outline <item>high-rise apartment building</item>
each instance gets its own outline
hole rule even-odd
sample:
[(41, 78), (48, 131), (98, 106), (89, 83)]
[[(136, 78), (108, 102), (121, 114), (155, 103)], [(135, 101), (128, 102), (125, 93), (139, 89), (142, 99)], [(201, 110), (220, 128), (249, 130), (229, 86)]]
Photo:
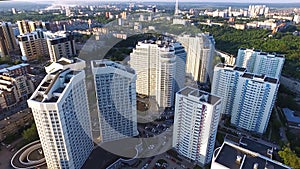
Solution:
[(240, 76), (236, 85), (236, 89), (232, 109), (231, 119), (231, 123), (240, 128), (259, 133), (264, 133), (266, 130), (272, 111), (276, 98), (279, 85), (279, 80), (261, 75), (256, 75), (249, 73), (245, 73)]
[(47, 43), (49, 51), (50, 59), (53, 62), (55, 62), (61, 58), (64, 57), (68, 58), (73, 57), (76, 55), (75, 42), (72, 32), (67, 32), (61, 31), (59, 32), (52, 33), (50, 32), (46, 32), (45, 35), (47, 39)]
[(32, 32), (36, 30), (37, 27), (35, 22), (26, 20), (21, 20), (23, 21), (17, 21), (17, 26), (18, 24), (19, 31), (21, 35), (23, 34), (27, 34)]
[(10, 22), (3, 22), (1, 23), (0, 24), (0, 57), (1, 55), (4, 56), (9, 55), (9, 52), (13, 52), (18, 50), (19, 49), (17, 45), (15, 36), (13, 31), (12, 26)]
[(205, 34), (201, 34), (196, 36), (191, 36), (187, 35), (181, 36), (178, 37), (178, 41), (182, 43), (182, 44), (186, 50), (187, 54), (186, 65), (186, 73), (192, 76), (192, 78), (196, 81), (202, 82), (203, 83), (207, 82), (209, 78), (212, 78), (213, 66), (213, 59), (215, 51), (215, 42), (212, 36), (210, 35)]
[(214, 70), (214, 74), (212, 84), (212, 88), (211, 93), (218, 96), (222, 98), (222, 109), (221, 114), (224, 115), (231, 115), (233, 103), (235, 95), (236, 90), (236, 86), (238, 82), (239, 76), (245, 72), (247, 72), (245, 68), (236, 67), (228, 65), (220, 64), (219, 64), (215, 66)]
[(222, 98), (223, 105), (222, 106), (222, 114), (227, 115), (231, 115), (231, 123), (235, 125), (240, 128), (259, 133), (264, 133), (267, 127), (274, 103), (277, 95), (277, 91), (279, 86), (279, 82), (277, 79), (265, 76), (266, 75), (257, 75), (247, 72), (246, 68), (243, 68), (235, 66), (231, 66), (222, 64), (218, 64), (214, 70), (214, 76), (212, 86), (212, 93)]
[(46, 40), (44, 34), (41, 30), (37, 30), (30, 33), (24, 34), (19, 35), (18, 38), (19, 44), (21, 49), (22, 55), (27, 57), (27, 60), (33, 60), (38, 59), (42, 57), (46, 57), (50, 55), (49, 54)]
[(238, 50), (238, 55), (236, 61), (236, 65), (239, 67), (244, 67), (250, 72), (255, 74), (259, 74), (266, 75), (266, 76), (279, 79), (280, 78), (285, 59), (283, 55), (273, 54), (262, 52), (259, 50), (254, 50), (242, 48)]
[(5, 39), (4, 34), (2, 29), (0, 29), (0, 57), (3, 57), (9, 55), (9, 53), (7, 47), (5, 43)]
[(102, 142), (108, 142), (132, 137), (138, 135), (137, 124), (136, 99), (136, 75), (134, 70), (130, 68), (108, 60), (97, 60), (91, 61), (93, 76), (94, 74), (94, 82), (95, 86), (100, 127), (100, 137)]
[(203, 91), (189, 87), (185, 87), (176, 93), (175, 113), (173, 135), (173, 141), (172, 145), (177, 149), (178, 153), (203, 166), (211, 161), (214, 149), (214, 147), (217, 131), (220, 114), (222, 105), (221, 98)]
[(49, 72), (28, 101), (28, 105), (32, 110), (45, 157), (48, 169), (66, 169), (70, 168), (75, 169), (80, 169), (83, 165), (93, 149), (93, 145), (90, 119), (84, 70), (73, 70), (69, 68), (62, 70), (55, 70), (50, 73)]
[(179, 89), (183, 88), (185, 80), (185, 73), (186, 53), (184, 49), (180, 43), (170, 40), (160, 40), (156, 41), (148, 40), (150, 41), (138, 42), (137, 46), (130, 55), (130, 66), (136, 71), (137, 75), (137, 93), (142, 95), (151, 96), (155, 97), (159, 107), (170, 107), (174, 105), (174, 100), (175, 94)]

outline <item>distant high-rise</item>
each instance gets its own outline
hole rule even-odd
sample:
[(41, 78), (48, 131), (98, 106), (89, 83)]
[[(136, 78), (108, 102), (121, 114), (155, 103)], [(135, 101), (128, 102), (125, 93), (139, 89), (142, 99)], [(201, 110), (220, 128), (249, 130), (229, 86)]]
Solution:
[(49, 55), (47, 44), (44, 34), (42, 31), (37, 29), (37, 30), (30, 33), (23, 34), (18, 36), (18, 39), (21, 51), (23, 56), (26, 56), (28, 61), (32, 60), (39, 59), (43, 57), (48, 57)]
[(176, 0), (175, 6), (175, 10), (174, 14), (175, 16), (179, 14), (179, 5), (178, 0)]
[(215, 49), (215, 43), (213, 37), (209, 35), (205, 34), (202, 34), (198, 36), (189, 36), (187, 35), (178, 37), (178, 41), (180, 41), (186, 50), (187, 54), (186, 69), (186, 73), (191, 75), (194, 80), (197, 81), (204, 83), (208, 81), (209, 78), (212, 78), (213, 66), (213, 60)]
[(47, 44), (49, 52), (51, 62), (55, 62), (61, 58), (64, 57), (68, 58), (73, 57), (76, 55), (75, 42), (74, 37), (72, 32), (67, 32), (61, 31), (63, 32), (50, 33), (52, 32), (46, 32), (45, 35), (47, 39)]
[(221, 109), (221, 98), (203, 91), (189, 87), (185, 87), (185, 88), (176, 93), (175, 113), (174, 122), (173, 137), (173, 141), (172, 145), (177, 149), (178, 153), (203, 166), (211, 161), (213, 154), (218, 125)]
[(37, 27), (36, 26), (35, 22), (26, 20), (21, 20), (23, 21), (17, 21), (17, 26), (18, 24), (19, 31), (21, 35), (23, 34), (27, 34), (32, 32), (36, 30)]
[(28, 101), (28, 105), (32, 110), (45, 157), (47, 165), (47, 168), (52, 169), (65, 168), (80, 169), (90, 154), (93, 149), (93, 145), (90, 119), (84, 70), (73, 70), (69, 68), (63, 69), (55, 70), (48, 74), (46, 76)]
[(185, 80), (185, 71), (186, 53), (184, 49), (180, 43), (176, 42), (168, 42), (167, 40), (157, 41), (153, 41), (149, 41), (139, 42), (136, 47), (130, 55), (130, 66), (136, 70), (137, 76), (137, 93), (143, 95), (150, 96), (154, 96), (157, 102), (160, 107), (170, 107), (174, 105), (174, 98), (177, 91), (183, 87)]
[(231, 115), (234, 98), (235, 96), (236, 86), (238, 82), (239, 76), (246, 72), (246, 69), (244, 68), (229, 66), (231, 65), (218, 64), (214, 69), (214, 74), (212, 84), (212, 91), (211, 89), (212, 94), (216, 95), (222, 98), (222, 109), (221, 114), (224, 115)]
[(0, 55), (6, 56), (4, 55), (9, 55), (10, 52), (14, 52), (18, 50), (19, 49), (17, 43), (16, 44), (16, 39), (13, 31), (12, 26), (10, 22), (4, 22), (0, 23)]
[(133, 137), (138, 135), (137, 124), (136, 99), (136, 75), (134, 70), (130, 68), (111, 61), (105, 60), (96, 60), (91, 62), (94, 79), (99, 117), (100, 127), (100, 136), (102, 142), (106, 142), (118, 140)]
[(279, 80), (261, 75), (256, 75), (248, 73), (245, 73), (240, 76), (236, 85), (235, 97), (234, 98), (232, 110), (231, 123), (238, 127), (245, 129), (249, 131), (253, 131), (259, 133), (265, 133), (269, 120), (276, 98), (279, 85)]
[(236, 65), (239, 67), (243, 67), (247, 68), (247, 72), (248, 71), (255, 74), (259, 74), (266, 75), (266, 76), (279, 79), (280, 78), (285, 59), (283, 55), (265, 53), (258, 50), (254, 50), (241, 48), (240, 50), (239, 48), (238, 55), (236, 61)]
[(9, 55), (9, 53), (6, 45), (5, 40), (4, 34), (2, 29), (0, 29), (0, 57), (4, 57), (8, 55)]

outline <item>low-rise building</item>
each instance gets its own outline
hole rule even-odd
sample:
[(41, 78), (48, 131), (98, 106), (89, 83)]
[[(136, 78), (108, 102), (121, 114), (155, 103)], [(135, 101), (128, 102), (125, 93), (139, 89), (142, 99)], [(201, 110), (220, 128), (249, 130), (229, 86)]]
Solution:
[(27, 110), (21, 111), (15, 114), (0, 121), (0, 141), (4, 140), (8, 135), (16, 133), (23, 127), (30, 124), (33, 120), (33, 117), (31, 112), (28, 108)]
[(213, 160), (211, 165), (211, 169), (291, 169), (291, 168), (283, 164), (272, 159), (273, 148), (257, 142), (253, 140), (242, 138), (239, 143), (235, 143), (227, 141), (224, 142), (221, 147), (217, 148), (214, 153)]
[(283, 108), (282, 110), (285, 116), (287, 123), (290, 128), (300, 129), (300, 116), (298, 116), (294, 113), (296, 112), (288, 108)]

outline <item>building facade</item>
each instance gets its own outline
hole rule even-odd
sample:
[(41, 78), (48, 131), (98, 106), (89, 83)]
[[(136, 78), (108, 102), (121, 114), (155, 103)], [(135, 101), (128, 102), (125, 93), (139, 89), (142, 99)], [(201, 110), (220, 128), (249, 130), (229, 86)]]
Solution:
[(16, 38), (12, 28), (12, 26), (10, 22), (4, 22), (0, 23), (0, 52), (1, 53), (0, 55), (4, 56), (9, 55), (10, 52), (15, 52), (19, 50), (19, 48), (16, 42)]
[(91, 131), (91, 127), (87, 95), (85, 77), (85, 72), (82, 70), (73, 70), (69, 68), (62, 70), (56, 70), (48, 74), (42, 81), (32, 96), (28, 101), (28, 105), (32, 110), (45, 157), (48, 169), (66, 169), (70, 168), (77, 169), (81, 168), (89, 156), (93, 149), (93, 143)]
[(189, 87), (185, 87), (185, 88), (176, 93), (175, 114), (174, 120), (173, 141), (172, 145), (178, 152), (178, 153), (203, 166), (211, 161), (213, 153), (216, 136), (221, 109), (221, 98), (203, 91)]
[(266, 76), (278, 79), (280, 78), (285, 59), (283, 55), (273, 54), (262, 52), (259, 50), (254, 50), (242, 48), (238, 50), (238, 55), (236, 61), (236, 65), (239, 67), (244, 67), (250, 72), (256, 74), (266, 75)]
[(75, 45), (75, 41), (72, 33), (70, 32), (65, 32), (61, 31), (63, 32), (58, 32), (54, 33), (48, 32), (45, 33), (47, 40), (47, 44), (49, 52), (51, 62), (55, 62), (59, 60), (60, 58), (64, 57), (68, 58), (73, 57), (76, 55)]
[(136, 75), (134, 70), (130, 68), (116, 63), (111, 61), (105, 60), (94, 60), (96, 61), (91, 61), (95, 87), (96, 93), (98, 113), (99, 114), (100, 132), (101, 142), (107, 142), (114, 141), (122, 139), (134, 137), (134, 136), (138, 135), (137, 124), (136, 99)]
[(243, 73), (239, 78), (236, 87), (235, 95), (232, 108), (231, 119), (231, 123), (236, 126), (243, 129), (263, 134), (266, 131), (268, 124), (272, 111), (276, 98), (279, 85), (279, 80), (272, 78), (260, 75), (256, 75), (249, 73)]
[(27, 60), (31, 61), (32, 60), (39, 59), (42, 57), (48, 57), (49, 55), (47, 44), (44, 34), (42, 31), (43, 30), (37, 30), (30, 33), (18, 35), (18, 39), (21, 51), (23, 56), (26, 56)]
[(23, 34), (27, 34), (32, 32), (36, 30), (37, 26), (36, 28), (36, 23), (32, 21), (24, 20), (20, 21), (17, 21), (17, 26), (18, 24), (19, 31), (21, 35)]
[(214, 74), (212, 84), (212, 91), (211, 89), (212, 94), (216, 95), (222, 98), (222, 109), (221, 114), (230, 116), (232, 111), (232, 108), (236, 90), (236, 86), (238, 82), (239, 76), (245, 72), (247, 72), (245, 68), (236, 67), (228, 65), (220, 64), (219, 64), (215, 66), (214, 70)]
[(28, 99), (28, 98), (34, 91), (34, 80), (28, 75), (29, 71), (29, 65), (27, 64), (20, 64), (11, 67), (5, 68), (0, 70), (0, 113), (4, 112), (3, 111), (11, 108), (17, 106), (20, 101)]
[(137, 46), (130, 55), (130, 66), (136, 71), (137, 75), (137, 93), (142, 95), (155, 97), (159, 107), (172, 107), (174, 104), (175, 93), (184, 86), (185, 79), (185, 75), (186, 53), (183, 48), (181, 44), (175, 41), (171, 40), (160, 40), (156, 41), (148, 40), (150, 41), (138, 42)]
[(207, 82), (209, 78), (212, 78), (213, 68), (213, 59), (215, 51), (215, 42), (212, 36), (206, 34), (202, 34), (193, 37), (188, 35), (178, 37), (178, 41), (181, 42), (187, 53), (186, 66), (186, 73), (190, 75), (196, 81), (203, 83)]

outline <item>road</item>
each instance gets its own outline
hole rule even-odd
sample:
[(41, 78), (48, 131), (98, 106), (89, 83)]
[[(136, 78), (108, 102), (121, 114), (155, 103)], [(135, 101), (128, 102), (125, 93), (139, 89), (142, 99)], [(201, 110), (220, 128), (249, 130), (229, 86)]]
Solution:
[(280, 112), (278, 111), (281, 111), (279, 107), (277, 106), (275, 106), (274, 109), (276, 113), (276, 117), (279, 122), (281, 123), (280, 132), (280, 136), (282, 140), (286, 143), (288, 142), (287, 136), (286, 135), (286, 131), (285, 133), (286, 129), (287, 128), (285, 128), (283, 123), (281, 119), (280, 118), (279, 114)]

